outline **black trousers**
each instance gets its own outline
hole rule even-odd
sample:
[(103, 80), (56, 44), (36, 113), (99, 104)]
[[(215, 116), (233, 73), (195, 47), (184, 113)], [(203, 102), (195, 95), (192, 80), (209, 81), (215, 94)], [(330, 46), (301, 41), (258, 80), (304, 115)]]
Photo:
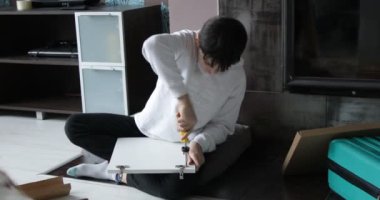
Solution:
[[(124, 137), (146, 137), (139, 130), (136, 125), (134, 118), (129, 116), (99, 113), (87, 113), (85, 114), (75, 114), (70, 116), (66, 121), (65, 130), (67, 136), (72, 143), (106, 160), (110, 160), (117, 138)], [(186, 174), (184, 179), (180, 180), (178, 174), (127, 174), (127, 185), (134, 187), (149, 194), (163, 198), (170, 199), (178, 199), (191, 193), (195, 188), (197, 184), (197, 174)]]

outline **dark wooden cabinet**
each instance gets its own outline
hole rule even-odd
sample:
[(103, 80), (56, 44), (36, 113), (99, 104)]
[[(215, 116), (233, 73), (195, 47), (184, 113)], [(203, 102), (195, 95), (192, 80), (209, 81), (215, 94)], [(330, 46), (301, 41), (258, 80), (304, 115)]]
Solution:
[[(29, 50), (44, 47), (55, 42), (62, 41), (71, 41), (76, 42), (75, 17), (75, 11), (71, 10), (60, 10), (56, 8), (38, 8), (26, 11), (17, 11), (13, 8), (0, 8), (0, 24), (1, 28), (0, 35), (0, 109), (7, 110), (13, 110), (34, 111), (40, 118), (45, 113), (58, 113), (69, 114), (82, 112), (81, 93), (78, 58), (35, 57), (27, 55)], [(157, 23), (152, 33), (158, 33), (162, 31), (159, 6), (148, 6), (151, 8), (146, 10), (151, 12), (152, 22), (136, 22), (136, 25), (143, 26), (147, 23)], [(79, 12), (109, 11), (127, 8), (109, 7), (96, 7), (86, 10), (82, 10)], [(141, 51), (142, 39), (139, 44), (134, 44), (133, 49), (126, 48), (134, 56), (141, 56)], [(146, 91), (142, 96), (136, 97), (142, 101), (136, 102), (136, 110), (141, 109), (149, 95)], [(128, 92), (139, 94), (138, 82), (133, 90)], [(136, 67), (145, 67), (149, 64), (140, 61)], [(151, 81), (148, 91), (153, 90), (154, 83)], [(153, 75), (147, 75), (150, 80)], [(141, 79), (134, 77), (137, 82)], [(145, 76), (142, 80), (148, 80)], [(132, 33), (138, 35), (142, 33)], [(145, 37), (150, 36), (145, 33)]]

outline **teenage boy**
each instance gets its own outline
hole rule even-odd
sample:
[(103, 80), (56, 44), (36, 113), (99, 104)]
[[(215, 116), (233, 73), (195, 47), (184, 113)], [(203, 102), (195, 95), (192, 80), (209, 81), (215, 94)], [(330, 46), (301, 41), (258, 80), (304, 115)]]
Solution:
[[(215, 150), (217, 145), (223, 143), (229, 135), (233, 134), (235, 125), (246, 88), (246, 78), (241, 57), (247, 41), (247, 34), (243, 25), (236, 19), (225, 17), (215, 17), (210, 19), (205, 23), (200, 31), (183, 30), (170, 34), (160, 34), (152, 36), (144, 42), (142, 52), (145, 57), (158, 77), (157, 83), (154, 90), (142, 111), (133, 116), (127, 116), (111, 114), (75, 114), (68, 119), (65, 128), (68, 138), (75, 144), (106, 160), (99, 164), (82, 164), (69, 169), (68, 174), (72, 176), (85, 176), (115, 180), (114, 176), (107, 173), (106, 168), (118, 137), (148, 137), (173, 142), (179, 142), (186, 137), (190, 140), (189, 163), (195, 165), (196, 169), (202, 170), (201, 166), (206, 162), (204, 154)], [(187, 174), (185, 179), (180, 180), (177, 174), (127, 174), (124, 181), (128, 185), (153, 195), (170, 199), (176, 199), (188, 194), (197, 186), (198, 173), (194, 174)], [(186, 135), (181, 137), (178, 131), (187, 131)]]

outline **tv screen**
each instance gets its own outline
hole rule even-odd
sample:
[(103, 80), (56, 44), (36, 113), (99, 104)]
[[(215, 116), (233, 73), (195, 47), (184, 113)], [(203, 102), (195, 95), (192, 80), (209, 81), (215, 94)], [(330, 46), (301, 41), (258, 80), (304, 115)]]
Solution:
[(293, 92), (301, 92), (325, 94), (357, 96), (373, 96), (380, 95), (375, 93), (380, 91), (380, 1), (368, 0), (286, 0), (285, 8), (284, 12), (286, 17), (285, 21), (286, 67), (286, 80), (287, 88)]

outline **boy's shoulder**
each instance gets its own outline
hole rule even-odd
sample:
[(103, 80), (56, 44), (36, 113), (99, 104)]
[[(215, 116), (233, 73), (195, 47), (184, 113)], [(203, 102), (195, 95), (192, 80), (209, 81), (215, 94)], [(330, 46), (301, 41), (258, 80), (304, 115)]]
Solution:
[(229, 78), (233, 77), (234, 80), (237, 84), (238, 82), (245, 83), (246, 81), (246, 73), (244, 67), (244, 61), (241, 57), (240, 61), (232, 65), (227, 71), (229, 71), (231, 77)]
[(171, 35), (179, 36), (184, 37), (189, 37), (194, 38), (196, 35), (197, 31), (187, 29), (183, 29), (185, 30), (182, 30), (171, 33)]
[(231, 71), (238, 71), (240, 73), (245, 73), (244, 66), (244, 61), (242, 57), (240, 60), (241, 61), (239, 61), (236, 63), (232, 65), (231, 66), (229, 69)]

